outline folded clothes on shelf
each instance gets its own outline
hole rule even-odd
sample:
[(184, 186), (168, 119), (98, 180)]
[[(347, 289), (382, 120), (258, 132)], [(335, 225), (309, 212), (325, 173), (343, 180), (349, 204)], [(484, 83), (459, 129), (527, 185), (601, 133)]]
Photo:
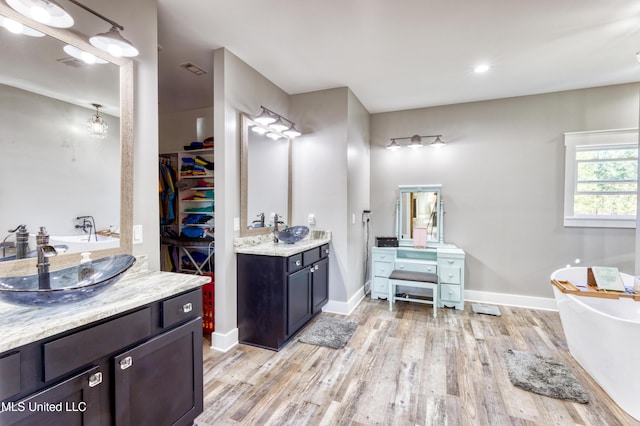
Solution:
[(188, 214), (187, 216), (182, 219), (182, 223), (186, 225), (199, 224), (205, 224), (210, 221), (213, 217), (213, 216), (205, 214)]
[(185, 145), (184, 148), (184, 150), (194, 150), (203, 149), (204, 147), (204, 142), (194, 141), (189, 144), (190, 145)]
[(196, 156), (194, 161), (195, 161), (196, 164), (203, 166), (207, 169), (210, 170), (214, 170), (214, 163), (209, 161), (204, 158), (200, 156)]
[(192, 207), (184, 209), (185, 212), (192, 213), (199, 213), (197, 212), (206, 213), (212, 213), (214, 207), (214, 203), (212, 203), (207, 205), (198, 207)]

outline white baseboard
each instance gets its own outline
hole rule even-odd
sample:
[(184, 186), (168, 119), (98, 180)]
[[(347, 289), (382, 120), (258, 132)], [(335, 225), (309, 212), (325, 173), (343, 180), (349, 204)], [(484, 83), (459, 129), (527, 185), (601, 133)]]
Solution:
[(211, 342), (212, 340), (211, 348), (217, 351), (225, 353), (227, 352), (237, 345), (238, 345), (238, 330), (239, 329), (235, 328), (229, 332), (225, 334), (214, 332), (211, 336)]
[(535, 309), (557, 311), (557, 306), (554, 298), (546, 298), (530, 296), (526, 296), (511, 294), (468, 290), (464, 290), (465, 302), (480, 302), (526, 308)]
[(340, 314), (343, 315), (350, 315), (364, 298), (365, 296), (364, 289), (364, 285), (346, 302), (341, 302), (329, 300), (329, 301), (322, 309), (323, 312)]

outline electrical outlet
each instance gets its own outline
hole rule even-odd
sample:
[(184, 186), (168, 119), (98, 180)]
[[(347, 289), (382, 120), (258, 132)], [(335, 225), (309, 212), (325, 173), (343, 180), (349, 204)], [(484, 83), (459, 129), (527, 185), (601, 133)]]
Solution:
[(310, 215), (309, 213), (307, 220), (308, 224), (313, 226), (316, 225), (316, 220), (315, 215), (311, 213)]
[(240, 229), (240, 221), (239, 217), (234, 217), (233, 220), (233, 230), (235, 231), (239, 231)]

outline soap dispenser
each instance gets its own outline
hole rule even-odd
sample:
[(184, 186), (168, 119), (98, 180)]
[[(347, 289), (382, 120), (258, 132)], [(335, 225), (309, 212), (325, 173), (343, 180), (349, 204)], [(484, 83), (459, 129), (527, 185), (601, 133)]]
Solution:
[(92, 264), (91, 256), (91, 252), (82, 252), (81, 257), (80, 264), (78, 268), (78, 281), (82, 281), (88, 279), (93, 275), (94, 271)]

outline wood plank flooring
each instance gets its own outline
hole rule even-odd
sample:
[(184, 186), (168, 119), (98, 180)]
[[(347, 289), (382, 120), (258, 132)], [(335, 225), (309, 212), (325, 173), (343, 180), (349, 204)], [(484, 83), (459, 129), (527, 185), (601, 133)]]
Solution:
[[(349, 318), (359, 325), (346, 347), (338, 350), (301, 343), (294, 339), (279, 353), (242, 344), (225, 354), (211, 350), (206, 339), (204, 347), (204, 413), (195, 420), (199, 426), (238, 425), (558, 425), (628, 426), (640, 424), (621, 410), (572, 358), (568, 351), (558, 313), (500, 306), (502, 317), (472, 313), (470, 303), (465, 303), (465, 310), (439, 309), (435, 320), (429, 306), (410, 303), (395, 303), (394, 312), (389, 312), (387, 301), (373, 301), (366, 298)], [(570, 366), (589, 394), (589, 404), (578, 404), (537, 395), (512, 386), (507, 374), (503, 354), (508, 349), (529, 351), (563, 360)]]

